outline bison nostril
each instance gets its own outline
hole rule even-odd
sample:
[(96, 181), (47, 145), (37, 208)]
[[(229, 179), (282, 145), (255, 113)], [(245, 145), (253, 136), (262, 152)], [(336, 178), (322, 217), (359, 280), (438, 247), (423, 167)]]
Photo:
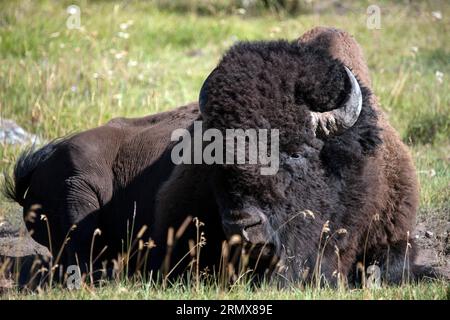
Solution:
[(266, 242), (271, 236), (269, 231), (271, 229), (268, 223), (268, 220), (264, 213), (259, 209), (255, 207), (247, 207), (247, 208), (230, 212), (222, 221), (225, 229), (230, 237), (233, 234), (237, 234), (241, 235), (244, 241), (254, 244)]
[(259, 219), (253, 223), (249, 224), (245, 226), (244, 225), (244, 230), (246, 230), (257, 226), (261, 224), (262, 224), (262, 219)]
[(254, 245), (272, 243), (274, 235), (272, 228), (267, 224), (263, 222), (258, 223), (251, 226), (248, 226), (241, 231), (242, 236), (246, 242)]
[[(249, 231), (251, 233), (254, 233), (252, 229), (251, 231), (252, 228), (258, 229), (258, 226), (262, 225), (262, 221), (260, 218), (257, 222), (244, 226), (242, 230), (242, 235), (246, 241), (250, 241), (251, 240), (249, 235)], [(258, 232), (258, 230), (254, 230), (257, 232)]]

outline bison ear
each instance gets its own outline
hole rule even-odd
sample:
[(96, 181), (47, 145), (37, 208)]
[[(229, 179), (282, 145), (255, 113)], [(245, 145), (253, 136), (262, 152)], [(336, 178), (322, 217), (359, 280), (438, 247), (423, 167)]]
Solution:
[(218, 68), (215, 68), (208, 76), (205, 80), (200, 90), (199, 97), (199, 108), (201, 113), (204, 114), (205, 110), (205, 106), (207, 103), (208, 90), (209, 84), (211, 77), (216, 70)]

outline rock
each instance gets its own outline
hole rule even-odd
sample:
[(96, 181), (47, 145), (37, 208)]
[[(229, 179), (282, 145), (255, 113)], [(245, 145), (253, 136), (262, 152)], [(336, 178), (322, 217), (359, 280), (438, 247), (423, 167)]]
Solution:
[(51, 259), (51, 255), (48, 249), (34, 241), (25, 229), (13, 225), (7, 221), (3, 220), (0, 227), (0, 292), (19, 286), (24, 287), (33, 282), (41, 268), (48, 265), (48, 263)]
[(47, 248), (40, 245), (33, 240), (29, 235), (21, 236), (13, 236), (0, 237), (0, 291), (5, 290), (14, 285), (19, 284), (22, 286), (27, 285), (37, 272), (44, 265), (44, 261), (49, 261), (51, 256)]
[(35, 242), (29, 235), (21, 237), (8, 237), (0, 238), (0, 257), (10, 257), (15, 258), (28, 256), (33, 255), (37, 255), (50, 256), (50, 253), (47, 248)]
[(11, 223), (5, 220), (0, 220), (0, 240), (1, 238), (12, 237), (18, 237), (19, 235), (19, 229), (18, 227), (14, 227)]
[(433, 232), (429, 231), (427, 231), (426, 230), (425, 235), (427, 238), (432, 238), (433, 236)]
[(40, 142), (39, 138), (36, 136), (27, 132), (22, 128), (18, 124), (12, 120), (0, 118), (0, 143), (9, 144), (28, 144), (30, 143), (35, 144), (39, 144)]

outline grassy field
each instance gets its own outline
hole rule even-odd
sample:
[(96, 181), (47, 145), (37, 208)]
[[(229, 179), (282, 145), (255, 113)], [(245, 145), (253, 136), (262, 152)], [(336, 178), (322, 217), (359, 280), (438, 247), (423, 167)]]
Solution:
[(199, 290), (181, 284), (167, 289), (139, 282), (140, 283), (127, 283), (111, 284), (98, 288), (85, 287), (79, 290), (55, 289), (45, 292), (25, 295), (21, 293), (10, 293), (2, 298), (7, 299), (47, 299), (51, 300), (66, 299), (121, 299), (125, 300), (152, 299), (192, 300), (211, 299), (266, 300), (309, 300), (313, 299), (328, 300), (370, 299), (377, 300), (405, 300), (418, 299), (435, 300), (450, 299), (450, 292), (447, 283), (439, 282), (430, 284), (408, 285), (400, 287), (390, 287), (379, 289), (349, 290), (344, 290), (305, 288), (294, 288), (279, 290), (269, 286), (253, 290), (247, 285), (237, 286), (230, 290), (222, 290), (215, 286), (202, 286)]
[[(363, 48), (373, 77), (373, 88), (390, 120), (413, 152), (421, 184), (421, 203), (419, 218), (450, 220), (450, 96), (449, 83), (450, 67), (449, 24), (450, 6), (447, 1), (422, 2), (413, 6), (402, 6), (396, 2), (378, 1), (381, 8), (381, 30), (369, 30), (366, 25), (366, 7), (364, 3), (348, 5), (338, 10), (331, 7), (318, 13), (308, 7), (300, 15), (276, 10), (246, 10), (235, 4), (240, 1), (203, 1), (197, 6), (193, 1), (183, 2), (152, 1), (147, 3), (102, 1), (0, 1), (0, 117), (13, 119), (27, 130), (46, 140), (99, 125), (116, 116), (142, 116), (173, 108), (196, 99), (202, 82), (218, 61), (223, 52), (237, 40), (278, 39), (294, 39), (310, 28), (320, 25), (334, 26), (350, 31)], [(11, 293), (6, 298), (201, 298), (358, 299), (444, 299), (449, 297), (448, 282), (372, 290), (340, 291), (310, 289), (278, 291), (270, 287), (252, 291), (243, 286), (225, 292), (212, 286), (196, 290), (180, 286), (165, 291), (143, 283), (113, 284), (94, 289), (88, 288), (72, 292), (57, 290), (31, 295)], [(18, 147), (0, 144), (0, 170), (9, 169), (20, 151)], [(21, 218), (18, 207), (0, 197), (0, 218), (19, 223)], [(68, 18), (66, 8), (74, 2), (81, 8), (81, 29), (70, 29), (65, 25)]]

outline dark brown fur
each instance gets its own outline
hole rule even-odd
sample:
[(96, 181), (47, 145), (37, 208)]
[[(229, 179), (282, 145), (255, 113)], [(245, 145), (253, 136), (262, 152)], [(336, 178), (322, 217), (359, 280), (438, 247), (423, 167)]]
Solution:
[[(200, 97), (202, 114), (198, 112), (198, 104), (193, 104), (164, 113), (139, 119), (116, 119), (103, 126), (51, 144), (33, 153), (26, 153), (18, 162), (15, 172), (15, 187), (10, 186), (9, 194), (23, 206), (25, 215), (34, 204), (39, 204), (38, 214), (46, 214), (51, 227), (53, 248), (59, 248), (71, 224), (78, 224), (63, 255), (63, 264), (73, 264), (77, 258), (87, 265), (92, 235), (97, 227), (103, 232), (96, 240), (96, 253), (109, 246), (102, 259), (114, 259), (121, 250), (133, 219), (135, 235), (144, 224), (150, 227), (143, 237), (155, 239), (158, 248), (153, 250), (150, 269), (159, 269), (167, 250), (165, 245), (168, 227), (179, 227), (188, 215), (197, 216), (205, 223), (207, 244), (203, 251), (203, 266), (217, 268), (222, 240), (245, 230), (254, 245), (267, 244), (270, 248), (268, 256), (276, 255), (284, 266), (277, 273), (287, 280), (312, 280), (318, 254), (326, 243), (321, 260), (321, 272), (330, 283), (336, 283), (336, 273), (353, 278), (358, 262), (379, 264), (386, 280), (399, 283), (414, 256), (414, 245), (408, 236), (413, 230), (418, 202), (418, 185), (410, 154), (386, 119), (371, 92), (368, 70), (358, 45), (348, 34), (335, 29), (319, 28), (308, 32), (296, 43), (278, 42), (244, 43), (232, 47), (211, 75)], [(172, 129), (190, 128), (195, 119), (203, 119), (205, 127), (223, 130), (227, 128), (280, 128), (280, 171), (275, 176), (260, 176), (257, 166), (173, 165), (170, 159)], [(322, 139), (317, 138), (312, 131), (309, 114), (311, 110), (321, 112), (337, 108), (346, 100), (348, 88), (343, 64), (348, 66), (359, 80), (363, 94), (363, 108), (356, 124), (341, 135)], [(42, 220), (36, 218), (34, 223), (27, 221), (27, 226), (37, 241), (48, 246), (46, 226)], [(195, 235), (193, 228), (187, 230), (172, 256), (172, 265), (188, 251), (187, 240)], [(332, 230), (320, 237), (326, 222)], [(315, 218), (302, 214), (305, 210), (313, 211)], [(407, 243), (413, 244), (407, 253)]]

